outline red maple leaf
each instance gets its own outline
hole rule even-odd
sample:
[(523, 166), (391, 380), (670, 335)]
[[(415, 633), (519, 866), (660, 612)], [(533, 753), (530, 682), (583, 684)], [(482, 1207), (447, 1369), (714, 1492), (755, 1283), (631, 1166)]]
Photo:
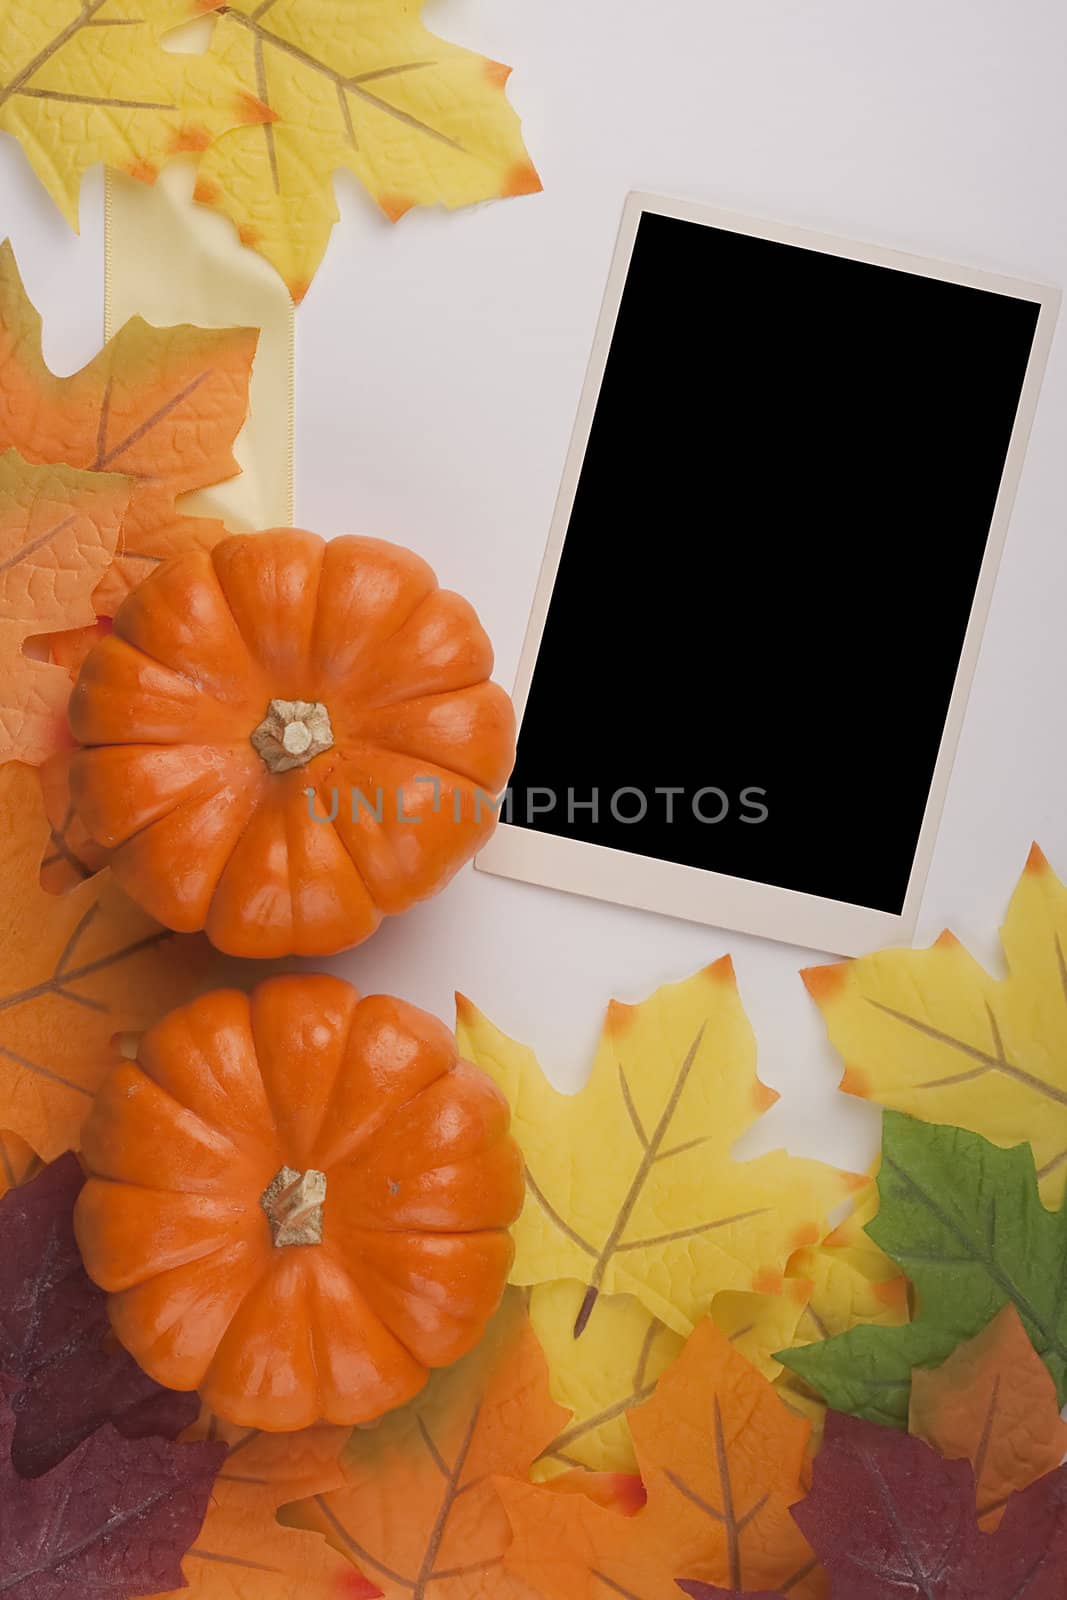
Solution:
[(0, 1593), (9, 1600), (129, 1600), (183, 1585), (181, 1558), (197, 1536), (207, 1508), (215, 1475), (226, 1451), (222, 1445), (178, 1444), (158, 1438), (126, 1440), (110, 1425), (101, 1428), (46, 1475), (29, 1480), (16, 1474), (10, 1457), (16, 1422), (9, 1402), (10, 1380), (0, 1377)]
[(110, 1338), (105, 1296), (86, 1275), (72, 1230), (72, 1210), (84, 1179), (76, 1157), (68, 1155), (45, 1170), (29, 1184), (8, 1192), (0, 1203), (0, 1368), (9, 1381), (9, 1404), (15, 1427), (10, 1454), (13, 1468), (24, 1477), (35, 1477), (51, 1469), (107, 1421), (128, 1439), (158, 1434), (172, 1440), (197, 1417), (197, 1397), (175, 1393), (158, 1386)]

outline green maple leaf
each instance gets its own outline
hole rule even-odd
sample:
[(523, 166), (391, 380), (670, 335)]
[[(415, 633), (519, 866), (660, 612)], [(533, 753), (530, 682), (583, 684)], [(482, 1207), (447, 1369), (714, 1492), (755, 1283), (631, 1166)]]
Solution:
[(886, 1113), (879, 1184), (881, 1209), (866, 1231), (909, 1275), (918, 1296), (918, 1314), (912, 1323), (900, 1328), (864, 1326), (811, 1346), (782, 1352), (776, 1357), (818, 1391), (834, 1409), (893, 1426), (906, 1428), (912, 1368), (941, 1364), (959, 1344), (975, 1336), (1009, 1303), (1016, 1307), (1032, 1342), (1055, 1380), (1061, 1405), (1067, 1398), (1067, 1205), (1052, 1213), (1040, 1201), (1033, 1153), (1028, 1143), (1005, 1151), (970, 1132)]

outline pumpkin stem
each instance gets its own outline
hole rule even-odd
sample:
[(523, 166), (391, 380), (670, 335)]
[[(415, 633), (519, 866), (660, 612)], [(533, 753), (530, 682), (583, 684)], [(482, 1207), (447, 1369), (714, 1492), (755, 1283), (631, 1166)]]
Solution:
[(327, 1189), (327, 1179), (324, 1173), (311, 1168), (303, 1174), (285, 1165), (277, 1174), (260, 1198), (260, 1204), (266, 1215), (272, 1231), (275, 1249), (322, 1244), (323, 1232), (323, 1211)]
[(328, 710), (322, 703), (271, 699), (264, 721), (250, 735), (252, 744), (272, 774), (280, 774), (307, 765), (314, 757), (334, 747), (334, 737)]

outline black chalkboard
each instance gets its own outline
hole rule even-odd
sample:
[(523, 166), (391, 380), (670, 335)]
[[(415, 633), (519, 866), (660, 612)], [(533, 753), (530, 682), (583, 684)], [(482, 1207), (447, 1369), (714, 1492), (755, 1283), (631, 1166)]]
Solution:
[(508, 813), (512, 824), (887, 912), (901, 912), (1041, 308), (1037, 301), (648, 211), (641, 217), (527, 701)]

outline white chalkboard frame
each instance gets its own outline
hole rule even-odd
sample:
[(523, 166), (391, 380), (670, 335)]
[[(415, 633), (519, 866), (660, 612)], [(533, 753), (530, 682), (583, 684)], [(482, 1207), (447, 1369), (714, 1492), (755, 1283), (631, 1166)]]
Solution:
[(913, 862), (903, 911), (898, 915), (503, 823), (476, 860), (479, 869), (492, 874), (840, 955), (859, 955), (879, 945), (911, 941), (916, 925), (1013, 506), (1017, 492), (1062, 297), (1058, 288), (721, 210), (704, 204), (635, 192), (628, 197), (516, 679), (514, 697), (520, 725), (532, 681), (640, 221), (648, 212), (1033, 301), (1041, 306), (1035, 338)]

